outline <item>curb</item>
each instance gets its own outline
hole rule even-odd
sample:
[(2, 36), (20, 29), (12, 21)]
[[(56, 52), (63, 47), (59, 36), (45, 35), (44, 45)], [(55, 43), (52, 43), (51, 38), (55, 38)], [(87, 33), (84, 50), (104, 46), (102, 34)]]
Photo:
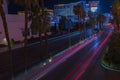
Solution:
[(119, 72), (120, 74), (120, 70), (117, 70), (110, 67), (105, 66), (102, 62), (101, 60), (101, 65), (104, 69), (115, 72)]

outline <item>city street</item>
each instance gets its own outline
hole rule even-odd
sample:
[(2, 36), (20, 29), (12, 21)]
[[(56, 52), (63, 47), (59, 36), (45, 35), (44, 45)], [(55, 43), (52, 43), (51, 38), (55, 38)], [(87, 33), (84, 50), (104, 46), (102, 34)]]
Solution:
[[(100, 46), (104, 41), (108, 35), (108, 32), (104, 32), (100, 37), (96, 37), (96, 39), (89, 44), (85, 46), (85, 47), (81, 49), (76, 53), (67, 59), (62, 63), (50, 72), (47, 74), (39, 78), (41, 79), (38, 80), (76, 80), (80, 79), (78, 77), (79, 74), (83, 74), (80, 72), (83, 72), (84, 73), (91, 62), (89, 61), (93, 60), (92, 61), (95, 59), (91, 59), (97, 56), (102, 52), (100, 51), (96, 53), (96, 52), (100, 47)], [(101, 51), (103, 47), (104, 49), (105, 42), (104, 45), (102, 45)]]
[[(95, 36), (93, 40), (89, 42), (83, 47), (79, 48), (78, 52), (77, 50), (76, 52), (74, 48), (73, 48), (69, 50), (70, 51), (66, 54), (61, 54), (62, 57), (58, 56), (58, 60), (57, 57), (55, 60), (53, 57), (53, 62), (49, 63), (45, 68), (43, 67), (39, 73), (39, 68), (37, 69), (37, 73), (30, 76), (28, 72), (28, 76), (23, 78), (23, 79), (38, 80), (97, 80), (105, 80), (107, 79), (114, 80), (114, 77), (117, 80), (119, 80), (119, 73), (117, 73), (104, 69), (101, 65), (101, 59), (105, 51), (106, 47), (106, 43), (107, 43), (109, 38), (111, 34), (111, 31), (108, 31), (107, 28), (104, 32), (98, 33), (100, 34)], [(110, 75), (114, 75), (115, 76), (110, 76)], [(100, 79), (99, 77), (100, 75)], [(67, 56), (69, 57), (66, 57)]]
[(89, 0), (55, 0), (49, 1), (51, 0), (0, 0), (0, 80), (120, 80), (120, 0)]
[[(43, 44), (41, 49), (40, 47), (40, 43), (39, 42), (33, 43), (28, 45), (27, 49), (27, 53), (25, 57), (24, 51), (24, 47), (22, 46), (17, 47), (13, 48), (12, 53), (15, 53), (13, 54), (12, 54), (13, 64), (14, 74), (18, 74), (19, 70), (20, 72), (24, 71), (24, 69), (26, 65), (25, 59), (27, 59), (27, 67), (30, 67), (36, 64), (37, 63), (41, 63), (39, 62), (43, 61), (43, 58), (47, 59), (48, 58), (51, 56), (55, 55), (55, 54), (59, 55), (57, 53), (62, 51), (79, 42), (80, 40), (80, 32), (79, 31), (73, 32), (72, 33), (60, 36), (55, 37), (48, 39), (48, 53), (45, 51), (47, 51), (45, 43), (45, 40), (43, 40)], [(0, 53), (1, 54), (0, 58), (1, 56), (1, 61), (0, 59), (1, 64), (0, 68), (2, 68), (1, 73), (3, 74), (0, 74), (5, 76), (3, 76), (3, 80), (5, 78), (7, 78), (6, 75), (7, 72), (7, 77), (9, 73), (10, 74), (10, 64), (11, 66), (10, 62), (11, 64), (10, 60), (9, 55), (6, 51), (2, 51), (2, 53)], [(0, 76), (0, 77), (1, 79), (2, 77)], [(9, 66), (5, 66), (8, 65), (9, 65)], [(49, 52), (49, 56), (48, 54)], [(36, 54), (33, 54), (34, 53)], [(4, 62), (5, 61), (7, 62)]]

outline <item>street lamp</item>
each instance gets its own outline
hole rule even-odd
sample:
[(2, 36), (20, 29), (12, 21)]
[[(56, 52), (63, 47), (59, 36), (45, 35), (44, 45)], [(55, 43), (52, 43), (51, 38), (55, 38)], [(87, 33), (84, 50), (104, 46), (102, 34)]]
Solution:
[(95, 13), (98, 9), (98, 7), (91, 7), (91, 12)]

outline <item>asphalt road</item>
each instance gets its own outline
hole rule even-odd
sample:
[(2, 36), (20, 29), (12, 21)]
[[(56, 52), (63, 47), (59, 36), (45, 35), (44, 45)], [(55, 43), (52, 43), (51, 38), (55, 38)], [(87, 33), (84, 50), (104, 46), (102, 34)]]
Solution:
[[(88, 67), (89, 70), (88, 64), (90, 64), (90, 61), (96, 60), (94, 59), (93, 58), (98, 56), (101, 51), (100, 50), (97, 54), (95, 53), (97, 49), (98, 49), (100, 45), (103, 45), (100, 43), (104, 42), (104, 41), (106, 38), (108, 34), (108, 33), (106, 30), (101, 36), (97, 37), (96, 38), (96, 39), (87, 45), (83, 48), (78, 51), (78, 52), (65, 60), (65, 61), (55, 68), (50, 72), (43, 76), (38, 79), (41, 80), (78, 80), (82, 77), (78, 77), (79, 75), (82, 71), (85, 72), (87, 67)], [(102, 48), (101, 49), (104, 47), (102, 46), (101, 46)], [(88, 79), (83, 79), (86, 80)], [(81, 80), (83, 80), (82, 78)]]
[[(73, 33), (69, 35), (65, 35), (54, 38), (50, 38), (48, 41), (48, 53), (45, 51), (47, 51), (44, 39), (43, 42), (42, 48), (40, 48), (40, 46), (39, 42), (31, 44), (27, 46), (27, 53), (24, 52), (24, 47), (14, 48), (12, 51), (12, 55), (11, 53), (12, 58), (13, 70), (12, 70), (14, 74), (15, 75), (19, 73), (20, 72), (24, 71), (24, 70), (27, 64), (27, 68), (32, 68), (30, 67), (36, 65), (36, 64), (41, 62), (42, 60), (54, 55), (59, 52), (65, 49), (66, 49), (74, 44), (78, 43), (80, 40), (80, 33), (78, 30), (77, 32), (73, 32)], [(10, 62), (11, 60), (9, 56), (10, 54), (7, 52), (2, 52), (4, 53), (0, 53), (0, 65), (1, 63), (0, 70), (1, 68), (0, 73), (0, 79), (9, 78), (11, 74), (10, 68), (11, 66), (11, 62)], [(71, 42), (71, 44), (69, 44), (69, 39)]]
[(81, 78), (78, 79), (80, 80), (120, 80), (120, 72), (113, 71), (108, 69), (103, 68), (101, 64), (101, 59), (103, 54), (100, 54), (99, 56), (95, 58), (95, 59), (91, 64), (84, 74), (83, 74)]

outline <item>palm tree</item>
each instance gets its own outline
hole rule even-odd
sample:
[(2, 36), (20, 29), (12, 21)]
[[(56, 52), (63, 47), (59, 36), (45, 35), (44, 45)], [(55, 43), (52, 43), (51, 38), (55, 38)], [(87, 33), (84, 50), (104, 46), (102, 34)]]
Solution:
[[(40, 48), (42, 48), (42, 38), (41, 34), (44, 33), (46, 38), (45, 39), (46, 43), (46, 47), (48, 47), (47, 35), (47, 31), (51, 30), (50, 29), (50, 18), (48, 16), (48, 12), (44, 9), (37, 9), (36, 7), (36, 11), (33, 12), (32, 20), (31, 27), (32, 32), (33, 31), (37, 31), (35, 32), (39, 33), (40, 43)], [(47, 51), (47, 50), (46, 49), (46, 51)]]
[(86, 18), (86, 13), (87, 12), (83, 11), (82, 20), (83, 18), (83, 29), (84, 35), (83, 33), (84, 37), (83, 39), (85, 39), (87, 35), (86, 32), (86, 23), (85, 16)]
[(46, 53), (48, 53), (48, 41), (47, 37), (48, 39), (47, 32), (48, 31), (50, 31), (50, 18), (46, 15), (45, 15), (42, 17), (43, 21), (44, 22), (41, 22), (43, 29), (43, 31), (41, 32), (45, 33), (46, 48), (47, 50), (46, 49)]
[(43, 10), (44, 8), (44, 0), (41, 0), (41, 6)]
[(9, 55), (10, 57), (10, 61), (11, 69), (12, 79), (14, 76), (13, 67), (12, 56), (11, 47), (9, 35), (7, 23), (5, 13), (3, 7), (3, 3), (2, 5), (3, 1), (4, 0), (0, 0), (0, 13), (3, 24), (4, 28), (5, 35), (7, 40), (8, 48)]
[(67, 20), (65, 16), (61, 16), (59, 23), (59, 27), (61, 31), (64, 30), (65, 30), (65, 21)]
[(118, 1), (113, 2), (111, 9), (112, 14), (114, 17), (115, 24), (117, 25), (117, 31), (120, 31), (120, 1), (116, 0)]
[(102, 14), (100, 13), (98, 14), (96, 19), (98, 24), (100, 28), (100, 30), (103, 30), (103, 24), (106, 20), (106, 17)]
[(46, 50), (47, 48), (46, 52), (48, 55), (48, 42), (47, 35), (47, 31), (50, 30), (50, 18), (48, 17), (48, 13), (44, 8), (44, 0), (41, 0), (41, 6), (42, 10), (41, 19), (41, 27), (43, 27), (43, 28), (42, 32), (45, 33), (45, 37), (46, 45)]
[[(80, 22), (82, 19), (84, 23), (85, 19), (84, 21), (85, 17), (85, 12), (83, 6), (79, 4), (78, 4), (74, 6), (73, 9), (74, 14), (78, 16), (78, 22), (79, 30), (81, 30), (80, 26)], [(80, 39), (82, 39), (81, 37)]]
[(94, 35), (94, 27), (96, 23), (95, 17), (94, 17), (90, 15), (89, 16), (90, 20), (89, 18), (89, 25), (91, 28)]
[(25, 54), (24, 52), (25, 60), (25, 72), (26, 72), (28, 65), (28, 58), (27, 55), (28, 57), (27, 52), (27, 41), (28, 27), (28, 23), (29, 19), (28, 21), (29, 13), (30, 10), (28, 9), (31, 9), (31, 5), (35, 6), (36, 4), (37, 6), (37, 0), (16, 0), (16, 3), (22, 5), (24, 5), (25, 9), (25, 28), (24, 33), (25, 31), (24, 35), (25, 33), (24, 38), (24, 48)]
[(11, 48), (9, 36), (8, 28), (6, 18), (5, 14), (2, 3), (2, 0), (0, 0), (0, 12), (3, 23), (5, 34), (7, 41), (8, 45), (8, 49), (10, 52)]
[(25, 9), (25, 34), (24, 43), (24, 47), (28, 46), (27, 45), (27, 40), (28, 26), (28, 17), (30, 9), (29, 11), (30, 8), (31, 10), (31, 5), (36, 6), (34, 5), (38, 5), (38, 0), (16, 0), (16, 4), (17, 3), (21, 5), (24, 5)]
[(28, 26), (28, 17), (29, 9), (28, 0), (16, 0), (16, 3), (20, 4), (25, 6), (25, 24), (24, 33), (25, 31), (24, 35), (25, 33), (24, 38), (24, 50), (25, 54), (24, 52), (25, 60), (25, 73), (27, 70), (28, 64), (27, 51), (27, 40)]
[(45, 35), (46, 48), (46, 50), (47, 48), (46, 53), (48, 53), (48, 42), (47, 37), (48, 37), (47, 35), (47, 31), (50, 31), (50, 18), (48, 17), (48, 13), (46, 9), (44, 7), (44, 0), (41, 0), (41, 8), (38, 7), (40, 6), (34, 6), (37, 8), (34, 8), (34, 10), (32, 12), (31, 18), (32, 16), (32, 22), (30, 28), (31, 26), (31, 30), (34, 34), (35, 31), (35, 33), (39, 33), (40, 44), (40, 48), (41, 50), (40, 51), (42, 52), (42, 35), (40, 35), (44, 33)]

